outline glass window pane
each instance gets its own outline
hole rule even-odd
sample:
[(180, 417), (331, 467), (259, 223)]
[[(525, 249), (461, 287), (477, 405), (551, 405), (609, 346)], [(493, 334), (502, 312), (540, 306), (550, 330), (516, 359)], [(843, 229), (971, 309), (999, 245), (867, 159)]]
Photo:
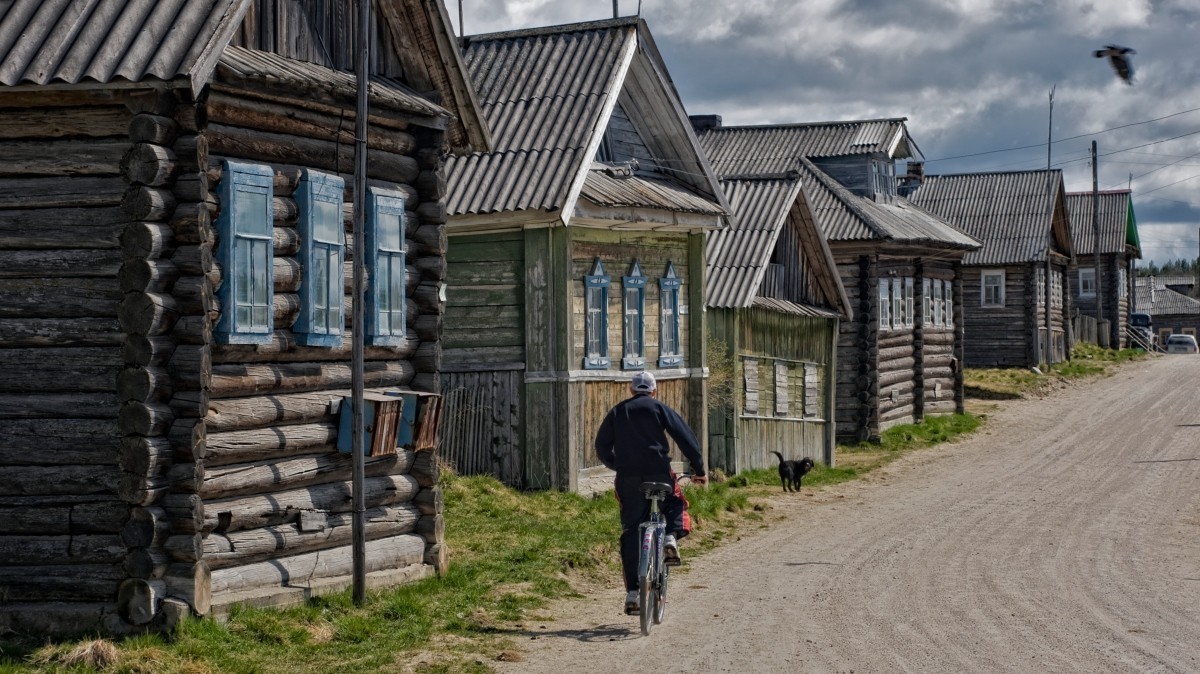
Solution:
[(342, 207), (341, 203), (335, 203), (316, 199), (313, 216), (313, 234), (316, 241), (337, 244), (341, 242), (341, 234), (343, 230)]
[(398, 252), (402, 250), (401, 224), (401, 218), (399, 214), (393, 213), (380, 212), (377, 217), (378, 229), (378, 244), (380, 249), (391, 252)]
[(242, 189), (235, 189), (233, 221), (236, 233), (252, 234), (265, 236), (270, 234), (272, 225), (269, 205), (266, 192), (260, 191), (250, 191)]
[(313, 292), (313, 299), (314, 307), (319, 309), (329, 307), (329, 281), (328, 277), (329, 271), (328, 251), (322, 246), (318, 246), (314, 258), (314, 266), (308, 281)]
[(270, 295), (273, 270), (268, 264), (270, 252), (268, 248), (269, 242), (261, 240), (254, 240), (251, 244), (253, 255), (253, 271), (252, 276), (254, 287), (254, 302), (258, 305), (269, 305), (271, 300)]
[(390, 256), (390, 273), (392, 309), (397, 310), (403, 309), (404, 304), (405, 284), (405, 278), (404, 259), (402, 255)]
[(253, 258), (251, 248), (245, 240), (235, 239), (236, 247), (235, 263), (236, 267), (234, 271), (236, 291), (235, 302), (238, 306), (251, 304), (252, 298), (252, 288)]

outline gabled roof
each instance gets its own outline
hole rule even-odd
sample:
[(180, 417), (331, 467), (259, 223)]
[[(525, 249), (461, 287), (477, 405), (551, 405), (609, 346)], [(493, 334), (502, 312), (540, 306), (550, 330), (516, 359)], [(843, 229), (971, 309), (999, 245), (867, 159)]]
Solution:
[(1137, 311), (1147, 313), (1152, 316), (1159, 315), (1200, 315), (1200, 300), (1188, 296), (1170, 289), (1158, 281), (1157, 277), (1138, 277), (1135, 286), (1135, 300)]
[(983, 247), (966, 255), (962, 264), (975, 265), (1004, 265), (1044, 261), (1048, 253), (1048, 238), (1053, 230), (1057, 251), (1069, 257), (1073, 256), (1071, 233), (1066, 212), (1062, 173), (1056, 169), (1049, 172), (1041, 170), (924, 176), (923, 184), (908, 197), (914, 204), (939, 216), (981, 242)]
[(778, 173), (796, 169), (795, 158), (800, 157), (818, 158), (865, 154), (881, 154), (896, 159), (919, 155), (919, 150), (908, 135), (905, 117), (873, 120), (805, 123), (801, 124), (745, 126), (723, 126), (706, 130), (701, 137), (701, 142), (718, 174), (723, 176), (746, 174)]
[[(849, 318), (851, 314), (849, 302), (839, 280), (832, 255), (816, 224), (803, 190), (799, 172), (722, 180), (722, 186), (734, 212), (735, 222), (730, 228), (708, 232), (706, 255), (707, 266), (706, 305), (716, 308), (740, 308), (756, 306), (804, 315), (839, 314)], [(784, 228), (794, 222), (804, 229), (798, 238), (805, 245), (794, 253), (807, 256), (806, 266), (812, 268), (830, 305), (837, 310), (833, 313), (813, 307), (787, 309), (796, 303), (757, 296), (765, 273)]]
[[(447, 165), (449, 213), (460, 216), (536, 210), (568, 222), (579, 197), (607, 195), (611, 203), (637, 201), (629, 195), (613, 200), (615, 185), (592, 170), (594, 158), (618, 98), (631, 115), (656, 118), (662, 132), (644, 139), (651, 150), (670, 160), (656, 180), (635, 182), (639, 192), (654, 192), (653, 202), (677, 212), (695, 212), (697, 198), (720, 206), (725, 199), (696, 141), (676, 92), (644, 22), (636, 16), (609, 20), (466, 37), (465, 60), (493, 137), (493, 151), (451, 158)], [(636, 94), (627, 90), (627, 84), (636, 85)]]
[[(239, 30), (255, 0), (14, 0), (0, 3), (0, 87), (113, 88), (140, 86), (188, 87), (196, 95), (212, 80), (220, 58), (250, 66), (254, 57), (225, 51), (244, 37)], [(489, 138), (471, 88), (467, 84), (447, 14), (440, 0), (377, 0), (376, 20), (403, 64), (405, 82), (422, 91), (433, 91), (455, 118), (449, 125), (447, 140), (455, 148), (487, 149)], [(250, 68), (267, 76), (309, 80), (335, 71), (328, 62), (310, 62), (301, 57), (290, 58), (258, 50), (261, 59)], [(309, 8), (289, 17), (289, 25), (302, 25), (303, 12), (317, 10)], [(282, 55), (292, 46), (288, 35), (279, 36)], [(376, 87), (393, 86), (397, 79), (377, 78)], [(440, 106), (431, 107), (439, 117), (448, 113)], [(405, 97), (415, 94), (410, 88), (401, 93)]]
[[(1135, 257), (1141, 258), (1140, 242), (1133, 210), (1130, 190), (1110, 190), (1099, 192), (1099, 229), (1100, 243), (1099, 250), (1101, 254), (1124, 254), (1127, 245), (1135, 246)], [(1093, 192), (1066, 193), (1067, 207), (1072, 227), (1072, 238), (1077, 256), (1094, 255), (1096, 236), (1093, 217)]]
[(883, 241), (910, 244), (922, 244), (966, 250), (973, 250), (979, 247), (979, 242), (941, 219), (919, 208), (901, 197), (887, 202), (878, 202), (855, 195), (822, 171), (806, 158), (799, 160), (800, 171), (810, 197), (813, 210), (828, 240), (837, 242), (854, 241)]

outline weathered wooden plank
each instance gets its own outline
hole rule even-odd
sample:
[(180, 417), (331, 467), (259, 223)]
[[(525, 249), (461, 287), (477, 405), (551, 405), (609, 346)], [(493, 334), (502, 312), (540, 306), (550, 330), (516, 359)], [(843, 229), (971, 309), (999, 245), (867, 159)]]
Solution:
[[(259, 461), (205, 469), (202, 483), (197, 492), (206, 500), (265, 493), (336, 481), (345, 481), (351, 478), (351, 457), (334, 452), (290, 458)], [(400, 450), (395, 456), (369, 458), (366, 465), (366, 475), (370, 477), (407, 472), (412, 465), (414, 457), (411, 451)]]
[(471, 306), (449, 305), (445, 311), (444, 318), (447, 329), (470, 330), (488, 330), (500, 328), (524, 329), (524, 311), (522, 306)]
[(524, 361), (524, 348), (517, 346), (497, 347), (448, 348), (443, 350), (442, 360), (445, 365), (467, 363), (515, 363)]
[(99, 249), (118, 248), (120, 236), (129, 218), (120, 207), (92, 208), (57, 208), (53, 210), (35, 209), (0, 210), (0, 249)]
[(323, 416), (329, 407), (329, 401), (341, 399), (336, 396), (329, 395), (324, 405), (313, 405), (312, 412), (330, 420), (326, 422), (276, 426), (268, 428), (243, 431), (219, 432), (209, 432), (206, 445), (208, 452), (205, 458), (205, 464), (207, 468), (239, 463), (245, 463), (313, 453), (321, 449), (332, 450), (337, 443), (338, 425), (333, 415)]
[(96, 419), (114, 419), (118, 413), (119, 405), (115, 393), (103, 392), (87, 393), (27, 394), (0, 394), (0, 419), (41, 419), (62, 417), (69, 414), (73, 417)]
[(41, 564), (49, 566), (56, 565), (118, 563), (124, 559), (127, 550), (120, 537), (115, 535), (68, 535), (64, 536), (0, 536), (0, 558), (10, 565)]
[[(227, 364), (213, 366), (211, 393), (214, 398), (232, 397), (266, 393), (301, 392), (332, 388), (340, 388), (349, 386), (352, 372), (348, 363), (278, 363), (259, 365)], [(414, 373), (412, 364), (407, 361), (371, 361), (364, 364), (364, 385), (373, 387), (404, 386), (410, 382)]]
[(478, 307), (519, 306), (523, 304), (524, 292), (523, 286), (513, 285), (467, 286), (451, 284), (447, 290), (447, 305), (458, 307)]
[(122, 367), (121, 350), (117, 346), (67, 348), (59, 347), (37, 348), (14, 348), (0, 349), (0, 392), (11, 393), (116, 391), (117, 376)]
[[(345, 575), (352, 571), (351, 545), (286, 557), (266, 562), (215, 570), (212, 575), (212, 591), (214, 595), (242, 591), (250, 589), (306, 583), (316, 579)], [(403, 534), (367, 542), (367, 572), (389, 569), (395, 569), (424, 562), (425, 542), (421, 537), (411, 534)]]
[(464, 321), (461, 328), (445, 330), (442, 343), (445, 349), (464, 349), (502, 347), (522, 347), (525, 342), (525, 332), (523, 328), (513, 327), (494, 327), (486, 330), (482, 328), (471, 329)]
[(524, 245), (522, 232), (481, 236), (461, 237), (450, 238), (450, 244), (446, 254), (447, 261), (454, 265), (461, 263), (507, 261), (523, 262), (524, 257)]
[[(203, 558), (214, 570), (264, 561), (275, 558), (343, 546), (350, 542), (352, 513), (328, 514), (325, 528), (314, 531), (301, 531), (291, 524), (224, 534), (212, 533), (202, 538)], [(375, 540), (413, 532), (422, 512), (413, 505), (399, 505), (368, 509), (365, 514), (367, 540)]]
[(41, 560), (37, 560), (30, 566), (0, 566), (0, 597), (4, 597), (5, 603), (28, 601), (67, 601), (72, 603), (115, 600), (119, 583), (127, 576), (120, 564), (89, 564), (77, 563), (64, 566), (48, 566)]
[(212, 400), (209, 413), (205, 421), (210, 435), (230, 431), (236, 431), (273, 426), (281, 426), (305, 423), (316, 423), (335, 419), (331, 402), (340, 404), (343, 396), (350, 396), (350, 389), (331, 389), (313, 393), (274, 394), (261, 396)]
[(0, 116), (0, 137), (18, 139), (62, 138), (85, 136), (98, 139), (108, 136), (127, 137), (131, 113), (123, 106), (101, 105), (94, 104), (86, 106), (6, 109)]
[[(94, 500), (89, 502), (70, 504), (49, 504), (32, 502), (27, 505), (0, 505), (0, 535), (29, 535), (44, 536), (78, 534), (118, 534), (129, 515), (129, 505), (115, 500)], [(22, 497), (9, 497), (11, 501)]]
[(0, 306), (0, 318), (96, 318), (116, 316), (118, 304), (123, 297), (114, 278), (0, 278), (0, 295), (6, 299)]
[(112, 206), (122, 203), (127, 185), (122, 177), (99, 177), (74, 177), (0, 178), (0, 209), (15, 208), (29, 209), (34, 208), (76, 208), (92, 206)]
[[(240, 158), (286, 164), (296, 164), (349, 174), (353, 172), (353, 145), (337, 143), (287, 134), (248, 129), (224, 124), (210, 123), (205, 132), (212, 155)], [(371, 177), (405, 184), (413, 184), (420, 170), (416, 160), (409, 156), (377, 150), (371, 153), (369, 172)]]
[(119, 162), (130, 146), (128, 139), (69, 139), (0, 141), (0, 155), (6, 159), (0, 163), (0, 178), (39, 176), (108, 176), (120, 174)]
[[(281, 362), (350, 361), (354, 337), (348, 329), (343, 331), (341, 343), (333, 347), (308, 347), (297, 345), (293, 333), (289, 330), (276, 330), (268, 343), (252, 345), (215, 345), (213, 351), (213, 362), (217, 364)], [(413, 329), (404, 345), (392, 347), (365, 346), (364, 356), (367, 361), (404, 359), (412, 356), (419, 344), (419, 338)]]

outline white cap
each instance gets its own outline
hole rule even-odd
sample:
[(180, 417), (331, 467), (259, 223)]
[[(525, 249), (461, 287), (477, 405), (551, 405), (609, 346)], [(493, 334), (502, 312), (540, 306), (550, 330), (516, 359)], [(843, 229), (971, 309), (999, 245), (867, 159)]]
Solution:
[(656, 390), (656, 380), (652, 373), (643, 371), (634, 374), (630, 385), (631, 391), (635, 393), (649, 393)]

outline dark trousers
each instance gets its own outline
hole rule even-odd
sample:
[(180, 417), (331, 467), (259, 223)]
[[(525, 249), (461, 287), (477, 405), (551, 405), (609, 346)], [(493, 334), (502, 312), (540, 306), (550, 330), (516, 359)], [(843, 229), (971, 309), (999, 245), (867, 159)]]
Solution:
[(637, 578), (641, 541), (639, 535), (639, 525), (649, 519), (650, 503), (639, 488), (643, 482), (661, 482), (675, 485), (674, 493), (663, 500), (660, 506), (667, 523), (667, 532), (675, 534), (678, 539), (690, 534), (691, 524), (686, 509), (688, 505), (673, 475), (646, 476), (617, 474), (615, 482), (615, 492), (619, 503), (622, 532), (620, 538), (620, 548), (626, 591), (637, 590)]

